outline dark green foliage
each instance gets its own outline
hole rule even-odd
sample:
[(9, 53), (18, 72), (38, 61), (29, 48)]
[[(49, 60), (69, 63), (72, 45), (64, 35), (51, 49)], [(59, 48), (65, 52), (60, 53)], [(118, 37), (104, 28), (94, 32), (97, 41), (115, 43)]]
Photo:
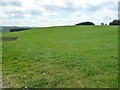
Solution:
[(101, 26), (104, 26), (104, 23), (101, 23)]
[(75, 25), (96, 25), (92, 22), (82, 22), (77, 24)]
[(110, 25), (120, 25), (120, 20), (115, 20), (117, 19), (113, 20), (113, 21), (108, 24)]
[(13, 27), (15, 28), (11, 28), (10, 31), (10, 32), (21, 31), (26, 30), (30, 30), (32, 28), (28, 28), (18, 27)]

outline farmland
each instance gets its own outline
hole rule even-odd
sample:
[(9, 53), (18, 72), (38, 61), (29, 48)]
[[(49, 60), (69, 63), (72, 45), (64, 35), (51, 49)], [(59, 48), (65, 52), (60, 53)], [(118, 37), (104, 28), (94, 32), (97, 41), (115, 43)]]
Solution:
[(66, 26), (60, 27), (35, 28), (27, 31), (13, 32), (3, 33), (4, 38), (5, 37), (18, 37), (17, 39), (10, 41), (8, 40), (4, 41), (3, 39), (2, 48), (2, 58), (3, 80), (3, 84), (7, 87), (11, 87), (18, 88), (23, 87), (46, 88), (101, 88), (113, 88), (118, 87), (118, 52), (118, 27), (116, 26)]

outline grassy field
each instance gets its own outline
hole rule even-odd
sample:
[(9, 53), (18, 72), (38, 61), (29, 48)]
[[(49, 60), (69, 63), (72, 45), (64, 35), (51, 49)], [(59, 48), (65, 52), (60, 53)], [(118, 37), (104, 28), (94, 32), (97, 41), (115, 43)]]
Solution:
[(2, 88), (2, 44), (1, 40), (2, 34), (0, 29), (0, 88)]
[(22, 87), (51, 88), (106, 88), (113, 88), (118, 87), (118, 32), (118, 27), (112, 26), (64, 26), (62, 27), (37, 28), (27, 31), (16, 32), (8, 33), (3, 33), (4, 38), (5, 37), (14, 37), (18, 36), (18, 39), (17, 39), (13, 41), (3, 41), (2, 47), (3, 53), (2, 59), (3, 65), (3, 84), (7, 87)]

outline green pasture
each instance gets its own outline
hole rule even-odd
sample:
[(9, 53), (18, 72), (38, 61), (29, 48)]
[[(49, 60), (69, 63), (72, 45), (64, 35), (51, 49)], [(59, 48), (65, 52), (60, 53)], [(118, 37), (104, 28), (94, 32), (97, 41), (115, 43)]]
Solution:
[(3, 81), (3, 85), (5, 85), (5, 87), (11, 87), (18, 88), (22, 87), (47, 88), (113, 88), (118, 87), (118, 27), (116, 26), (66, 26), (60, 27), (37, 28), (35, 28), (30, 30), (17, 32), (13, 32), (3, 33), (4, 38), (5, 37), (18, 37), (16, 40), (12, 41), (2, 41), (2, 57)]

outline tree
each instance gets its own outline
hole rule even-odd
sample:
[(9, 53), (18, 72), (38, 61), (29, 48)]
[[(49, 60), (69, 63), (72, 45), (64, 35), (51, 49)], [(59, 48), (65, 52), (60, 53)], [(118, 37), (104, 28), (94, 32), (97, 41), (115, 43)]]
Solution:
[(112, 25), (112, 22), (110, 22), (109, 25)]
[(85, 22), (82, 22), (75, 25), (96, 25), (92, 22), (87, 22), (89, 21)]
[(104, 23), (101, 23), (101, 26), (104, 26)]
[(113, 20), (113, 21), (108, 24), (110, 25), (120, 25), (120, 20), (115, 20), (117, 19)]
[(26, 28), (22, 27), (14, 27), (10, 29), (10, 32), (13, 32), (26, 30), (32, 29), (30, 28), (24, 27)]
[(107, 23), (104, 25), (107, 26)]

